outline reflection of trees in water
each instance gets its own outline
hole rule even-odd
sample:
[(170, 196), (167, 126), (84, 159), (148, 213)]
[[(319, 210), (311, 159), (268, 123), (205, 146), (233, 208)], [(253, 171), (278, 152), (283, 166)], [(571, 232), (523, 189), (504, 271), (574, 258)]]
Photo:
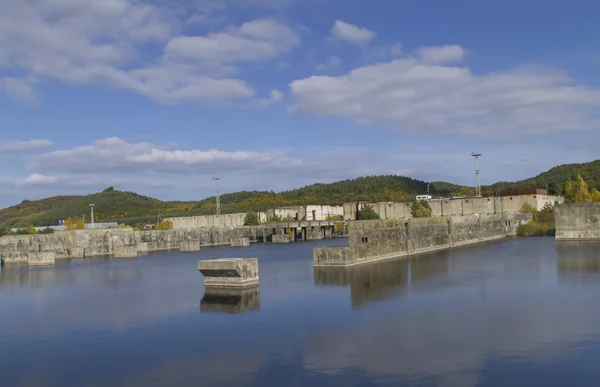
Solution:
[(559, 273), (567, 274), (568, 273), (600, 273), (600, 241), (557, 241), (556, 245), (557, 257), (557, 269)]
[(257, 286), (247, 289), (206, 288), (205, 293), (200, 303), (200, 312), (206, 312), (242, 313), (260, 308), (260, 288)]

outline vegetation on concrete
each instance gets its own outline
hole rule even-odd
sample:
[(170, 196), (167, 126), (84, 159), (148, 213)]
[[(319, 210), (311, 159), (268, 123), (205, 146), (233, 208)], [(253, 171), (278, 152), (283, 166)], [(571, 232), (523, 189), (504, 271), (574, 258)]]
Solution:
[(371, 206), (366, 206), (357, 212), (357, 216), (358, 220), (375, 220), (380, 219), (380, 217)]
[(411, 209), (411, 213), (413, 218), (421, 218), (430, 217), (432, 213), (432, 210), (429, 205), (426, 201), (417, 201), (415, 200), (412, 205)]
[(172, 230), (174, 226), (173, 227), (173, 222), (169, 220), (163, 220), (154, 227), (155, 230)]
[(525, 202), (522, 206), (520, 210), (521, 213), (525, 213), (532, 214), (536, 213), (537, 210), (529, 203)]
[[(528, 237), (533, 236), (555, 236), (555, 228), (554, 207), (548, 204), (540, 211), (526, 212), (524, 213), (533, 213), (533, 219), (529, 224), (519, 225), (517, 231), (518, 236)], [(522, 208), (522, 212), (524, 212)]]
[[(8, 228), (33, 226), (58, 225), (58, 221), (73, 217), (85, 218), (88, 223), (90, 213), (89, 204), (95, 204), (95, 221), (115, 221), (142, 228), (147, 224), (154, 224), (159, 217), (207, 215), (216, 213), (215, 197), (211, 197), (198, 201), (179, 201), (165, 202), (131, 192), (118, 191), (110, 187), (101, 192), (85, 196), (59, 196), (33, 201), (26, 200), (15, 206), (0, 210), (0, 225)], [(241, 213), (265, 211), (270, 208), (316, 204), (338, 204), (361, 201), (374, 202), (388, 201), (397, 202), (409, 202), (414, 200), (416, 195), (427, 192), (427, 182), (400, 176), (369, 176), (326, 184), (314, 184), (302, 188), (276, 193), (272, 191), (244, 191), (221, 195), (221, 213)], [(482, 195), (487, 196), (498, 195), (501, 191), (532, 188), (548, 189), (549, 193), (565, 195), (570, 181), (577, 181), (579, 174), (587, 184), (591, 200), (600, 200), (600, 159), (589, 163), (564, 165), (553, 168), (535, 177), (517, 182), (502, 182), (482, 187)], [(432, 196), (472, 196), (475, 189), (445, 182), (430, 182), (429, 191)], [(579, 200), (576, 194), (573, 200)]]
[(67, 230), (82, 230), (85, 228), (85, 224), (83, 218), (79, 217), (70, 217), (65, 220), (65, 226)]
[(247, 212), (245, 216), (244, 221), (244, 225), (247, 226), (255, 226), (260, 224), (259, 215), (255, 212)]

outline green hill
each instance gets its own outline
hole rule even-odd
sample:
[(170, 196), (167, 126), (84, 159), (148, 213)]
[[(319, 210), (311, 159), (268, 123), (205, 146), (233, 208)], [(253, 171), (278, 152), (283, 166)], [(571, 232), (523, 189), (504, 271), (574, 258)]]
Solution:
[[(30, 225), (40, 226), (57, 224), (59, 219), (66, 219), (71, 216), (85, 216), (89, 219), (89, 204), (95, 204), (96, 221), (116, 221), (133, 225), (139, 225), (156, 222), (158, 217), (215, 214), (215, 197), (193, 202), (165, 202), (131, 192), (116, 191), (111, 187), (101, 192), (85, 196), (59, 196), (33, 201), (24, 201), (20, 204), (0, 210), (0, 226), (19, 227)], [(272, 207), (313, 204), (338, 204), (354, 201), (393, 201), (397, 202), (412, 201), (415, 195), (427, 193), (427, 182), (400, 176), (368, 176), (325, 184), (315, 184), (292, 190), (276, 193), (272, 191), (244, 191), (221, 195), (222, 213), (234, 213), (252, 211), (263, 211)], [(525, 180), (514, 182), (502, 182), (482, 187), (483, 195), (495, 195), (504, 190), (531, 188), (547, 188), (551, 194), (563, 194), (565, 184), (580, 174), (588, 182), (590, 189), (600, 188), (600, 159), (589, 163), (561, 165), (539, 175)], [(430, 194), (434, 196), (447, 196), (472, 192), (473, 187), (466, 187), (445, 182), (431, 182), (429, 186)]]

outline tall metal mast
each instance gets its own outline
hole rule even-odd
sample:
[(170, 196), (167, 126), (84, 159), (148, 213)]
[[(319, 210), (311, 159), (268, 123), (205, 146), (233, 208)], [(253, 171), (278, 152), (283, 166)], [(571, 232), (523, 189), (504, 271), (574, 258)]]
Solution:
[(219, 180), (222, 178), (219, 176), (213, 176), (214, 181), (215, 179), (216, 185), (216, 215), (219, 216), (220, 214), (220, 199), (219, 184)]
[(478, 164), (478, 158), (483, 154), (480, 152), (472, 152), (472, 156), (475, 157), (476, 163), (476, 168), (475, 172), (476, 176), (476, 195), (477, 197), (481, 197), (481, 193), (480, 176), (480, 172)]

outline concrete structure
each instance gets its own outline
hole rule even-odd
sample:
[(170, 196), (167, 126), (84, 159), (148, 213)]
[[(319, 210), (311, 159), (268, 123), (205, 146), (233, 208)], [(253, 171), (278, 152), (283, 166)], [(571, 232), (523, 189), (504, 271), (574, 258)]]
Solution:
[(234, 247), (247, 247), (250, 245), (250, 241), (249, 238), (245, 237), (234, 237), (232, 238), (231, 239), (231, 246)]
[[(179, 217), (163, 218), (172, 222), (174, 229), (193, 229), (198, 228), (221, 227), (239, 227), (243, 226), (246, 213), (238, 213), (236, 214), (221, 214), (220, 216), (214, 215), (205, 215), (185, 217)], [(258, 212), (259, 220), (263, 224), (266, 220), (266, 214)]]
[(422, 218), (403, 220), (382, 220), (350, 222), (348, 226), (348, 246), (330, 247), (320, 247), (313, 250), (314, 266), (349, 266), (369, 262), (448, 248), (461, 245), (502, 238), (505, 236), (516, 235), (518, 225), (528, 223), (532, 218), (532, 214), (504, 214), (502, 215), (480, 215), (453, 217)]
[(575, 203), (571, 204), (563, 204), (555, 207), (556, 240), (600, 240), (600, 203)]
[(212, 287), (206, 288), (205, 293), (200, 303), (200, 312), (206, 312), (231, 313), (243, 313), (260, 309), (260, 290), (259, 286), (254, 286), (249, 288), (214, 288)]
[(184, 240), (179, 243), (179, 250), (182, 252), (199, 252), (201, 249), (201, 244), (199, 240)]
[(258, 258), (226, 258), (224, 259), (205, 260), (198, 262), (198, 270), (205, 276), (205, 287), (241, 288), (242, 287), (254, 286), (259, 284)]
[(48, 251), (42, 252), (31, 252), (27, 254), (27, 262), (29, 266), (50, 266), (55, 264), (55, 257), (56, 259), (55, 253)]
[(135, 245), (128, 245), (126, 246), (115, 246), (113, 249), (113, 256), (116, 258), (136, 258), (137, 256), (137, 246)]
[[(491, 197), (471, 197), (440, 199), (433, 199), (427, 201), (432, 210), (432, 217), (490, 214), (519, 213), (525, 203), (529, 204), (539, 212), (547, 204), (552, 205), (564, 203), (564, 197), (535, 193), (535, 194), (511, 196)], [(358, 211), (366, 206), (371, 206), (381, 219), (401, 219), (412, 218), (411, 210), (412, 203), (378, 202), (380, 203), (344, 203), (344, 220), (356, 220)]]
[(344, 206), (320, 205), (308, 205), (306, 206), (297, 206), (276, 208), (267, 210), (267, 219), (271, 219), (276, 216), (282, 219), (287, 218), (291, 218), (298, 221), (326, 221), (330, 216), (343, 217), (344, 213)]
[(183, 241), (199, 241), (201, 246), (221, 246), (230, 245), (232, 237), (246, 237), (252, 242), (262, 242), (267, 240), (270, 235), (264, 227), (256, 226), (249, 227), (230, 227), (208, 228), (188, 230), (167, 230), (135, 231), (119, 229), (103, 230), (85, 230), (57, 232), (53, 234), (33, 235), (16, 235), (4, 236), (0, 238), (0, 258), (4, 264), (28, 264), (28, 253), (49, 251), (55, 254), (56, 259), (75, 258), (87, 258), (97, 256), (111, 256), (115, 254), (115, 248), (122, 246), (134, 246), (137, 252), (150, 252), (170, 250), (179, 250)]

